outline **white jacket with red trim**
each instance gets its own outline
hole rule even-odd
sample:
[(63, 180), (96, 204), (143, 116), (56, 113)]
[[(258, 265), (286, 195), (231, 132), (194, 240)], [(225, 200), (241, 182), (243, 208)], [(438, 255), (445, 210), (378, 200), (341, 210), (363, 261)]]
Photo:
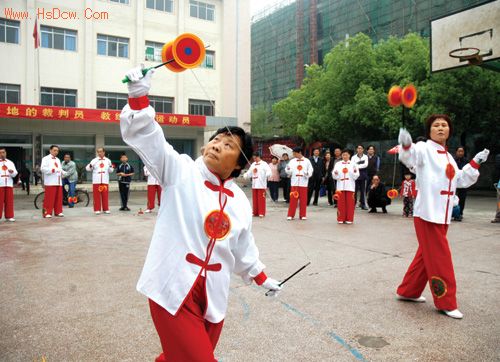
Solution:
[(313, 175), (313, 168), (311, 163), (308, 158), (303, 157), (299, 159), (295, 158), (290, 161), (285, 169), (286, 173), (291, 176), (291, 186), (307, 187), (309, 178)]
[(160, 184), (156, 178), (150, 173), (146, 166), (144, 166), (143, 171), (144, 169), (144, 174), (147, 178), (147, 185), (160, 185)]
[[(141, 110), (132, 110), (128, 103), (121, 112), (120, 123), (122, 136), (124, 140), (140, 157), (150, 172), (160, 183), (164, 190), (161, 203), (170, 206), (160, 208), (146, 260), (137, 285), (137, 290), (160, 305), (173, 315), (177, 313), (193, 286), (199, 275), (206, 275), (207, 306), (205, 319), (213, 323), (217, 323), (224, 319), (227, 309), (231, 272), (241, 276), (245, 282), (257, 281), (261, 284), (266, 278), (252, 232), (252, 211), (247, 197), (231, 178), (221, 183), (221, 179), (209, 170), (201, 157), (194, 161), (187, 155), (180, 155), (166, 141), (162, 128), (154, 119), (155, 113), (151, 105)], [(223, 206), (223, 219), (217, 216)]]
[(411, 145), (406, 149), (399, 147), (399, 158), (407, 167), (415, 169), (417, 184), (417, 196), (415, 201), (413, 215), (427, 221), (440, 224), (449, 224), (451, 220), (454, 196), (457, 187), (462, 188), (467, 188), (476, 182), (479, 176), (478, 165), (473, 161), (464, 166), (462, 170), (459, 169), (453, 157), (448, 153), (446, 149), (439, 144), (429, 139), (427, 142), (420, 142)]
[(271, 169), (267, 163), (262, 160), (258, 162), (253, 162), (248, 170), (243, 176), (247, 179), (252, 179), (252, 188), (257, 189), (267, 189), (267, 179), (272, 175)]
[[(17, 176), (18, 172), (16, 169), (15, 164), (11, 161), (7, 159), (3, 160), (0, 160), (0, 187), (13, 187), (13, 181), (16, 176)], [(1, 207), (3, 207), (3, 205), (0, 206)], [(8, 172), (11, 171), (13, 172)]]
[(86, 171), (92, 171), (92, 184), (109, 184), (109, 174), (113, 172), (114, 170), (111, 160), (106, 157), (101, 158), (96, 156), (86, 167)]
[(343, 160), (336, 163), (332, 173), (333, 178), (337, 181), (337, 190), (344, 191), (355, 191), (355, 181), (359, 176), (359, 170), (355, 163), (348, 161), (343, 161)]
[(62, 186), (62, 176), (67, 174), (62, 168), (62, 165), (59, 158), (53, 156), (50, 154), (42, 158), (42, 160), (40, 168), (43, 175), (43, 184), (46, 186)]

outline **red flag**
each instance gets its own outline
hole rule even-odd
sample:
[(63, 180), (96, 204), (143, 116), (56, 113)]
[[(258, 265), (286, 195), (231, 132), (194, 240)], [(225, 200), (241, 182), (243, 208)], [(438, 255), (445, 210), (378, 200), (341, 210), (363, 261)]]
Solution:
[(35, 49), (39, 47), (40, 45), (39, 33), (38, 31), (37, 18), (35, 21), (34, 31), (33, 29), (34, 45)]

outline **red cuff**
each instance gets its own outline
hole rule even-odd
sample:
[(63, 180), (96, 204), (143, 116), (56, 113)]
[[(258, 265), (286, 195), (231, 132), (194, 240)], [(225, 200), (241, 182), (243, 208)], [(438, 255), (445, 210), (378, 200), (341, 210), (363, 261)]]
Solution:
[(254, 278), (255, 283), (260, 286), (261, 285), (264, 283), (267, 278), (267, 275), (263, 272), (261, 272), (255, 277)]
[(469, 163), (471, 166), (472, 167), (476, 169), (479, 169), (480, 165), (473, 160), (472, 159)]
[(128, 98), (128, 102), (131, 109), (136, 110), (141, 110), (149, 106), (149, 100), (147, 96), (141, 96), (143, 97), (133, 98)]
[(53, 172), (51, 173), (55, 173), (55, 169), (50, 170)]
[(407, 151), (408, 150), (411, 148), (412, 144), (411, 144), (407, 146), (404, 146), (402, 145), (403, 150)]

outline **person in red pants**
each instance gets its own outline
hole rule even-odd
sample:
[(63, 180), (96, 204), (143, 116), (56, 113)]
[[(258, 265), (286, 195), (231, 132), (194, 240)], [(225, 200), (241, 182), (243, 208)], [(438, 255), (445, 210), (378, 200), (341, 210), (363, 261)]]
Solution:
[(7, 154), (5, 147), (0, 147), (0, 220), (2, 217), (2, 215), (5, 210), (5, 218), (7, 221), (14, 222), (14, 206), (13, 183), (14, 178), (16, 177), (18, 173), (14, 164), (14, 163), (6, 158)]
[(307, 220), (306, 211), (307, 211), (308, 189), (309, 178), (313, 175), (313, 168), (311, 162), (302, 155), (302, 149), (296, 146), (293, 150), (293, 159), (288, 164), (285, 170), (287, 174), (291, 176), (290, 201), (287, 217), (287, 220), (293, 220), (296, 212), (297, 204), (299, 204), (299, 216), (301, 220)]
[(86, 167), (86, 171), (92, 171), (93, 191), (93, 195), (94, 213), (97, 215), (104, 211), (105, 215), (110, 213), (109, 208), (109, 174), (113, 172), (114, 168), (111, 161), (105, 155), (105, 150), (102, 146), (97, 149), (97, 157), (92, 160)]
[(62, 168), (61, 162), (57, 157), (60, 148), (56, 145), (50, 145), (49, 154), (42, 159), (41, 165), (41, 169), (43, 176), (44, 192), (45, 190), (43, 205), (43, 218), (51, 218), (53, 212), (56, 217), (64, 217), (62, 206), (63, 199), (62, 182), (62, 176), (66, 176), (66, 172)]
[(144, 174), (147, 178), (147, 207), (144, 213), (150, 213), (154, 210), (155, 206), (155, 201), (156, 195), (158, 200), (158, 206), (160, 206), (162, 189), (160, 184), (156, 178), (150, 173), (146, 166), (144, 166)]
[[(338, 204), (337, 215), (337, 220), (339, 224), (352, 224), (354, 220), (355, 202), (355, 198), (356, 180), (359, 176), (359, 170), (355, 163), (350, 160), (350, 151), (345, 148), (342, 152), (342, 161), (336, 163), (332, 173), (333, 177), (337, 182), (337, 190), (336, 192)], [(364, 188), (360, 191), (364, 192)]]
[(399, 159), (409, 168), (415, 171), (418, 182), (418, 191), (414, 206), (414, 224), (419, 245), (416, 254), (403, 279), (397, 290), (397, 299), (418, 302), (425, 302), (425, 298), (421, 295), (428, 281), (436, 308), (444, 312), (447, 316), (458, 319), (463, 318), (463, 314), (459, 311), (456, 298), (456, 283), (451, 254), (447, 238), (447, 233), (451, 218), (456, 188), (467, 188), (476, 182), (479, 176), (479, 165), (487, 160), (489, 152), (486, 148), (477, 154), (474, 159), (460, 170), (454, 159), (447, 151), (447, 141), (451, 135), (452, 125), (449, 116), (442, 114), (430, 115), (426, 122), (427, 141), (413, 144), (411, 135), (405, 129), (401, 129), (399, 135)]
[(164, 131), (155, 119), (155, 111), (149, 104), (148, 94), (153, 69), (143, 75), (144, 65), (127, 72), (129, 97), (128, 103), (121, 112), (120, 126), (123, 139), (140, 157), (151, 173), (163, 187), (168, 187), (161, 200), (168, 206), (160, 208), (146, 260), (136, 289), (148, 298), (152, 317), (161, 342), (163, 353), (155, 359), (159, 361), (215, 361), (214, 352), (227, 311), (231, 273), (237, 274), (248, 284), (253, 282), (267, 289), (278, 291), (282, 288), (277, 281), (266, 276), (252, 232), (252, 215), (248, 198), (234, 181), (240, 174), (252, 152), (252, 137), (239, 127), (225, 127), (219, 129), (204, 148), (203, 155), (194, 161), (188, 155), (180, 155), (166, 140)]
[(243, 176), (247, 179), (252, 179), (252, 194), (253, 212), (253, 216), (257, 216), (263, 218), (266, 213), (266, 198), (267, 180), (271, 175), (271, 170), (268, 164), (262, 161), (259, 152), (253, 152), (253, 158), (254, 162), (253, 162), (248, 170)]

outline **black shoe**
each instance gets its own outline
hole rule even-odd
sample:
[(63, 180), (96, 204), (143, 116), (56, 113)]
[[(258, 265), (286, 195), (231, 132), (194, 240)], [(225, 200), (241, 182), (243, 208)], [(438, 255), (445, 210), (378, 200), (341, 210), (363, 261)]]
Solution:
[(385, 207), (383, 207), (382, 210), (383, 213), (387, 213), (387, 211)]
[(318, 203), (313, 203), (313, 206), (318, 206)]
[(125, 211), (125, 209), (126, 208), (122, 207), (118, 210), (121, 211)]
[(369, 212), (370, 213), (377, 213), (377, 210), (375, 208), (371, 208)]
[(127, 211), (132, 211), (127, 207), (125, 207), (124, 210)]
[(365, 206), (362, 206), (361, 209), (363, 210), (367, 210), (369, 209)]

